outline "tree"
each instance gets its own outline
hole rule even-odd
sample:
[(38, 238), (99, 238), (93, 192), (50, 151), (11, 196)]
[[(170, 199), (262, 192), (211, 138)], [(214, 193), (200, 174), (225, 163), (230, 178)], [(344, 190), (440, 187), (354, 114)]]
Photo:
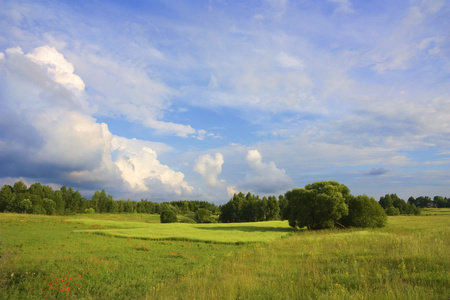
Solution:
[(44, 197), (42, 207), (44, 208), (47, 215), (53, 215), (55, 213), (56, 209), (56, 203), (52, 200)]
[(244, 194), (240, 192), (239, 194), (234, 194), (233, 198), (228, 201), (225, 205), (221, 206), (221, 213), (219, 218), (221, 222), (225, 223), (238, 222), (242, 222), (242, 211), (245, 201), (246, 203), (246, 198)]
[(23, 193), (27, 191), (27, 187), (22, 181), (18, 181), (14, 183), (13, 187), (13, 191), (16, 195), (18, 193)]
[(441, 196), (434, 196), (433, 200), (433, 204), (440, 208), (448, 207), (448, 199)]
[(184, 214), (185, 214), (189, 213), (190, 209), (189, 211), (189, 205), (187, 201), (183, 201), (180, 210), (181, 208), (181, 213)]
[(13, 199), (14, 195), (12, 191), (12, 187), (8, 185), (4, 184), (6, 185), (3, 185), (0, 191), (0, 212), (1, 212), (5, 211), (8, 205), (11, 201)]
[(420, 215), (421, 213), (420, 207), (419, 209), (416, 205), (415, 205), (409, 202), (408, 202), (406, 206), (406, 214), (416, 215)]
[(162, 211), (160, 215), (160, 222), (163, 223), (174, 223), (178, 221), (177, 217), (174, 211), (172, 210), (164, 210), (166, 211)]
[(199, 208), (195, 213), (195, 219), (197, 223), (210, 223), (211, 221), (211, 213), (208, 209), (204, 208)]
[(393, 206), (393, 200), (389, 194), (386, 194), (384, 197), (382, 196), (379, 201), (380, 205), (385, 209), (389, 209), (388, 208)]
[(289, 218), (288, 216), (289, 226), (301, 228), (306, 226), (309, 229), (316, 229), (333, 228), (337, 221), (348, 214), (348, 209), (345, 198), (350, 197), (350, 190), (346, 186), (335, 181), (322, 181), (306, 185), (305, 188), (295, 189), (287, 192), (285, 196), (288, 201)]
[(274, 196), (269, 196), (268, 199), (266, 211), (266, 220), (278, 220), (280, 217), (280, 207), (278, 203), (277, 198)]
[(32, 208), (33, 206), (31, 200), (27, 199), (23, 199), (19, 204), (19, 212), (22, 213), (30, 213), (32, 212)]
[(400, 214), (400, 213), (399, 209), (393, 206), (391, 206), (385, 209), (385, 210), (388, 216), (395, 216)]
[(339, 222), (346, 226), (351, 227), (368, 227), (372, 228), (385, 226), (387, 222), (387, 216), (385, 211), (381, 205), (373, 198), (369, 197), (366, 195), (361, 195), (354, 197), (349, 197), (347, 202), (349, 211), (348, 215), (342, 218)]
[(285, 195), (279, 195), (278, 199), (278, 203), (280, 208), (280, 216), (282, 220), (287, 220), (289, 216), (288, 203), (287, 199), (283, 196)]

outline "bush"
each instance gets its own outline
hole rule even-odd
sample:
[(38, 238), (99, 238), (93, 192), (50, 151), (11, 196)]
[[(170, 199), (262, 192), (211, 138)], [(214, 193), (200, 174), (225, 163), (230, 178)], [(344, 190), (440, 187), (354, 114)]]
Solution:
[(85, 211), (86, 214), (94, 214), (95, 212), (96, 211), (92, 208), (86, 208)]
[(390, 216), (395, 216), (400, 214), (400, 213), (399, 209), (393, 206), (391, 206), (385, 209), (387, 215)]
[(373, 198), (371, 198), (366, 195), (361, 195), (354, 197), (349, 197), (348, 206), (349, 214), (341, 219), (340, 221), (344, 226), (353, 227), (370, 227), (372, 228), (385, 226), (387, 222), (387, 216), (382, 206)]
[(180, 223), (197, 223), (194, 219), (187, 217), (183, 217), (180, 221)]
[(199, 208), (195, 213), (195, 219), (197, 223), (210, 223), (211, 216), (211, 212), (207, 209), (203, 208)]
[(177, 217), (175, 212), (171, 210), (164, 210), (166, 211), (162, 211), (160, 215), (160, 222), (163, 223), (174, 223), (178, 221)]

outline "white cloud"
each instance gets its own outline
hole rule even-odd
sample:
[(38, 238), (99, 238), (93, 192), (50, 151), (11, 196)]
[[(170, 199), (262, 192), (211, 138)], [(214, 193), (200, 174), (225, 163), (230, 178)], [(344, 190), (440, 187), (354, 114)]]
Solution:
[[(149, 196), (163, 199), (176, 195), (189, 195), (194, 189), (184, 179), (184, 174), (173, 170), (168, 166), (160, 163), (155, 149), (163, 153), (173, 150), (165, 144), (129, 139), (112, 135), (105, 123), (99, 124), (82, 106), (74, 106), (69, 103), (84, 103), (84, 95), (79, 93), (84, 86), (81, 78), (74, 74), (73, 65), (65, 59), (63, 55), (53, 48), (45, 46), (37, 48), (26, 56), (19, 47), (6, 49), (4, 77), (9, 88), (2, 99), (2, 119), (6, 121), (0, 123), (7, 132), (2, 136), (0, 153), (1, 161), (11, 153), (3, 145), (9, 144), (11, 149), (16, 149), (15, 161), (8, 162), (16, 168), (24, 168), (19, 171), (25, 174), (53, 174), (55, 181), (61, 181), (65, 184), (75, 183), (79, 186), (108, 186), (113, 189), (125, 188), (128, 192), (129, 196), (149, 192)], [(31, 137), (25, 133), (31, 132)], [(25, 165), (21, 160), (27, 160)], [(14, 122), (17, 118), (21, 122)], [(24, 157), (19, 153), (25, 153)]]
[(228, 186), (227, 189), (227, 193), (229, 197), (230, 195), (230, 197), (234, 195), (234, 194), (238, 194), (239, 193), (239, 189), (238, 191), (235, 186)]
[(114, 138), (112, 142), (112, 149), (117, 157), (114, 162), (120, 171), (122, 179), (130, 185), (131, 189), (140, 192), (148, 191), (153, 192), (155, 182), (157, 182), (165, 188), (170, 188), (176, 195), (188, 194), (193, 191), (193, 187), (184, 181), (184, 173), (174, 171), (166, 165), (161, 164), (157, 158), (157, 154), (153, 149), (146, 147), (144, 141), (137, 147), (137, 140), (130, 140), (122, 138)]
[(274, 162), (266, 163), (262, 161), (262, 156), (258, 150), (249, 150), (246, 156), (246, 160), (249, 166), (253, 169), (253, 173), (248, 173), (246, 176), (245, 181), (239, 184), (239, 189), (246, 190), (246, 189), (256, 193), (261, 193), (266, 194), (284, 192), (288, 189), (294, 186), (292, 179), (287, 175), (285, 170), (277, 168)]
[(220, 175), (222, 171), (222, 166), (224, 163), (223, 155), (220, 153), (216, 153), (214, 158), (208, 154), (199, 156), (196, 161), (194, 167), (194, 171), (202, 175), (207, 185), (212, 186), (220, 186), (223, 184), (223, 180), (218, 180), (218, 175)]
[(41, 47), (35, 48), (32, 52), (27, 54), (26, 56), (39, 65), (45, 68), (49, 75), (57, 82), (63, 85), (68, 88), (72, 88), (81, 91), (83, 91), (85, 87), (84, 83), (78, 75), (74, 74), (74, 68), (72, 64), (66, 60), (62, 54), (58, 52), (55, 48), (48, 46), (43, 46)]
[(282, 67), (289, 68), (291, 68), (301, 70), (304, 68), (304, 64), (301, 60), (283, 52), (277, 56), (277, 59)]
[(151, 76), (152, 72), (145, 70), (141, 64), (123, 61), (111, 57), (106, 53), (98, 54), (87, 46), (78, 52), (73, 52), (70, 56), (76, 64), (91, 91), (90, 101), (98, 107), (96, 114), (124, 119), (131, 122), (136, 122), (165, 134), (174, 134), (181, 137), (197, 136), (197, 130), (188, 125), (164, 121), (164, 113), (171, 108), (170, 98), (177, 95), (177, 91), (165, 84), (155, 76)]

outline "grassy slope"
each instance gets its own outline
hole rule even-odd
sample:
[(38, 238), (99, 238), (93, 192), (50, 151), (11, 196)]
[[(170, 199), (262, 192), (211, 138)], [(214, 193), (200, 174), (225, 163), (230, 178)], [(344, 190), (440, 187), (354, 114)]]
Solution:
[[(108, 215), (76, 216), (71, 218), (0, 214), (0, 299), (55, 299), (65, 295), (89, 299), (224, 299), (249, 298), (278, 299), (283, 298), (300, 299), (447, 299), (450, 295), (448, 288), (450, 284), (450, 216), (441, 213), (440, 215), (391, 217), (387, 228), (372, 230), (327, 230), (312, 232), (304, 231), (279, 239), (290, 231), (284, 223), (214, 224), (173, 224), (169, 236), (174, 237), (173, 233), (186, 232), (185, 239), (202, 237), (210, 243), (188, 241), (159, 241), (109, 237), (114, 233), (122, 233), (127, 237), (139, 231), (146, 239), (156, 234), (164, 238), (161, 232), (157, 233), (158, 226), (166, 226), (171, 224), (151, 224), (158, 221), (154, 215)], [(273, 242), (267, 244), (235, 245), (226, 242), (262, 240), (265, 236)], [(94, 235), (88, 231), (103, 232), (109, 235)]]

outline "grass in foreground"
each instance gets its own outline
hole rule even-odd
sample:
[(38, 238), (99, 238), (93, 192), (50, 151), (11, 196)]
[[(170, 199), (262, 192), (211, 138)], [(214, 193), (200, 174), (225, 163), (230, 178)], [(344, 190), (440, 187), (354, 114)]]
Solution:
[[(200, 234), (209, 242), (166, 240), (142, 240), (129, 237), (126, 230), (137, 235), (139, 229), (146, 238), (156, 233), (156, 227), (171, 224), (150, 224), (152, 216), (138, 215), (116, 215), (111, 215), (102, 220), (100, 216), (77, 216), (68, 218), (6, 214), (0, 214), (0, 299), (210, 299), (448, 299), (450, 282), (450, 219), (448, 215), (390, 217), (388, 227), (371, 230), (341, 230), (301, 231), (290, 235), (283, 229), (262, 223), (234, 224), (208, 224), (211, 228), (205, 229), (199, 224), (174, 224), (171, 231), (186, 232), (185, 239)], [(269, 236), (278, 235), (268, 243), (228, 244), (226, 236)], [(113, 232), (125, 234), (120, 238), (110, 236)], [(89, 231), (103, 232), (102, 236)], [(160, 233), (158, 239), (166, 238)]]
[(103, 225), (88, 225), (81, 222), (69, 222), (66, 218), (29, 215), (0, 214), (0, 237), (1, 243), (0, 256), (0, 299), (61, 299), (65, 298), (86, 299), (142, 299), (151, 291), (159, 290), (168, 281), (184, 280), (207, 266), (219, 267), (245, 247), (231, 244), (203, 243), (164, 240), (151, 241), (128, 238), (116, 238), (104, 235), (94, 235), (89, 232), (80, 233), (76, 231), (102, 227)]
[(229, 261), (218, 271), (211, 268), (186, 281), (173, 285), (162, 294), (151, 294), (150, 298), (169, 299), (396, 299), (448, 299), (450, 295), (450, 218), (446, 216), (413, 216), (405, 217), (390, 217), (387, 228), (370, 230), (327, 230), (311, 232), (305, 231), (265, 246), (257, 246), (248, 251), (243, 252), (235, 259)]

